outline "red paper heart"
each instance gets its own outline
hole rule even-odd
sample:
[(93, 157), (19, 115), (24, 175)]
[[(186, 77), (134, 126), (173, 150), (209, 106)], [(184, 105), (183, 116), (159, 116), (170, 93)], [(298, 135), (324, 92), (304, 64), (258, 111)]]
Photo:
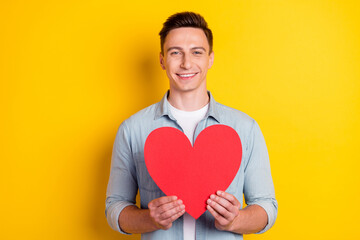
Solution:
[(202, 215), (206, 210), (206, 200), (218, 190), (225, 191), (232, 181), (237, 173), (241, 163), (242, 153), (242, 148), (239, 136), (235, 130), (228, 126), (222, 125), (213, 125), (204, 129), (198, 136), (193, 147), (184, 133), (177, 129), (170, 127), (165, 127), (159, 128), (151, 132), (147, 138), (145, 145), (144, 152), (145, 162), (150, 175), (158, 186), (166, 195), (170, 196), (174, 195), (183, 201), (187, 212), (196, 219)]

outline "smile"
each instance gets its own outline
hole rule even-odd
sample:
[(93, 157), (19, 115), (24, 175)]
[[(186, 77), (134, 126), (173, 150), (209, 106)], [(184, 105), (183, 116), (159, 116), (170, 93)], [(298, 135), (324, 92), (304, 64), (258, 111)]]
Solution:
[(182, 79), (189, 79), (195, 76), (197, 73), (192, 73), (190, 74), (175, 74), (178, 76)]

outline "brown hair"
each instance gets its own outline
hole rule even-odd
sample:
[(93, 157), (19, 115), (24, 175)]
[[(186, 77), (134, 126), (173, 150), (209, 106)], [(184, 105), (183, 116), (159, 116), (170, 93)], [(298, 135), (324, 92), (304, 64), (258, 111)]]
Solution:
[(167, 36), (170, 31), (177, 28), (186, 27), (190, 27), (199, 28), (203, 30), (207, 38), (209, 45), (209, 55), (212, 51), (213, 47), (213, 37), (212, 32), (208, 27), (207, 23), (203, 17), (199, 14), (192, 12), (181, 12), (172, 15), (163, 23), (163, 27), (159, 33), (161, 41), (161, 54), (164, 54), (164, 50), (163, 48), (166, 36)]

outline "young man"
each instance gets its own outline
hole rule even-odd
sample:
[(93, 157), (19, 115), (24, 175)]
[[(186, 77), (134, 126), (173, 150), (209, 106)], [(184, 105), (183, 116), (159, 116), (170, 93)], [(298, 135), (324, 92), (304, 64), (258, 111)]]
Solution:
[[(143, 239), (165, 239), (170, 240), (197, 239), (242, 239), (242, 234), (266, 232), (274, 223), (277, 215), (277, 203), (275, 198), (267, 150), (264, 139), (257, 123), (244, 113), (217, 103), (207, 90), (206, 83), (206, 75), (214, 60), (214, 53), (212, 49), (212, 33), (203, 17), (198, 14), (190, 12), (176, 13), (169, 17), (160, 33), (161, 39), (160, 63), (169, 78), (170, 89), (161, 101), (142, 110), (123, 122), (119, 128), (114, 145), (111, 167), (111, 171), (107, 190), (106, 211), (107, 220), (112, 228), (124, 234), (141, 233)], [(144, 146), (147, 136), (155, 129), (166, 126), (176, 128), (184, 132), (192, 144), (201, 131), (214, 124), (222, 124), (232, 127), (238, 134), (242, 142), (242, 160), (239, 171), (231, 184), (225, 192), (219, 191), (207, 200), (207, 211), (196, 220), (185, 212), (186, 207), (181, 200), (174, 196), (165, 196), (150, 176), (144, 163)], [(138, 189), (140, 194), (140, 209), (135, 204), (135, 200)], [(243, 194), (248, 206), (243, 208)]]

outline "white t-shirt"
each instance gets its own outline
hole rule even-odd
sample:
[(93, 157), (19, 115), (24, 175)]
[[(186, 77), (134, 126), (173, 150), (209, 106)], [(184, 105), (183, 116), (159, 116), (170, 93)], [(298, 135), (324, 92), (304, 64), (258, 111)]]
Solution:
[[(197, 125), (205, 116), (209, 108), (209, 104), (198, 110), (194, 111), (183, 111), (176, 108), (169, 104), (171, 113), (177, 121), (177, 122), (181, 127), (193, 146), (194, 135), (195, 129)], [(195, 240), (195, 219), (186, 212), (184, 215), (184, 223), (183, 228), (184, 236), (184, 240)]]

